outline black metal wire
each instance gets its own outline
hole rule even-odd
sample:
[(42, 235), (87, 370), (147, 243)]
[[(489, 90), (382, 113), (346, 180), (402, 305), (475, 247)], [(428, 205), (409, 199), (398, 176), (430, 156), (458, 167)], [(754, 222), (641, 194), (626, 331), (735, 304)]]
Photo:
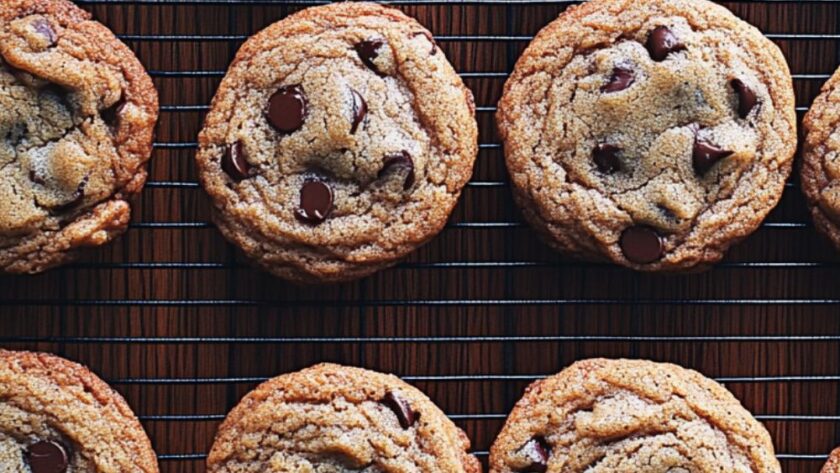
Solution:
[(133, 306), (156, 307), (304, 307), (355, 307), (361, 304), (384, 307), (414, 307), (418, 306), (437, 307), (523, 306), (626, 306), (630, 305), (643, 306), (726, 306), (731, 305), (754, 306), (831, 306), (840, 305), (840, 299), (652, 299), (569, 299), (391, 299), (359, 301), (333, 300), (269, 300), (247, 299), (62, 299), (8, 299), (0, 301), (0, 307), (21, 305), (30, 306)]
[[(0, 336), (1, 343), (109, 344), (247, 344), (251, 345), (342, 344), (545, 343), (574, 342), (683, 343), (801, 343), (840, 342), (840, 335), (639, 336), (584, 335), (546, 336), (448, 336), (426, 337), (79, 337), (72, 336), (34, 337)], [(787, 305), (794, 306), (840, 305), (840, 299), (683, 299), (661, 300), (571, 299), (423, 300), (365, 300), (365, 306), (531, 306), (622, 305), (631, 302), (638, 305), (759, 306)], [(231, 300), (151, 300), (117, 299), (106, 300), (62, 299), (27, 300), (0, 300), (0, 306), (173, 306), (182, 307), (205, 306), (347, 306), (355, 303), (346, 301), (274, 301), (235, 299)], [(421, 270), (527, 268), (570, 266), (605, 269), (613, 266), (561, 261), (453, 261), (404, 263), (397, 268)], [(118, 269), (122, 270), (171, 269), (190, 271), (233, 269), (244, 265), (230, 262), (173, 261), (169, 262), (130, 262), (82, 263), (71, 265), (67, 269)], [(328, 3), (320, 0), (75, 0), (81, 5), (243, 5), (247, 4), (305, 6)], [(200, 378), (127, 378), (111, 380), (115, 385), (159, 385), (252, 384), (264, 381), (266, 377), (229, 376)], [(247, 35), (191, 35), (150, 33), (118, 35), (123, 41), (181, 43), (227, 42), (234, 45), (247, 39)], [(405, 376), (407, 382), (531, 382), (543, 376), (530, 374), (447, 375)], [(568, 5), (582, 2), (574, 0), (396, 0), (384, 3), (400, 5)], [(725, 262), (717, 266), (718, 270), (741, 269), (800, 269), (839, 268), (840, 262), (784, 261)], [(839, 383), (840, 375), (770, 376), (745, 376), (717, 377), (722, 383)], [(471, 42), (526, 43), (533, 38), (529, 35), (439, 35), (434, 38), (441, 43)], [(139, 416), (143, 422), (221, 422), (225, 413), (208, 414), (160, 414)], [(156, 70), (149, 73), (157, 79), (197, 78), (219, 79), (225, 74), (224, 70)], [(840, 415), (763, 414), (755, 416), (760, 420), (778, 422), (840, 422)], [(213, 228), (209, 222), (166, 222), (144, 221), (131, 224), (131, 229), (144, 230), (162, 229), (173, 230)], [(515, 221), (459, 222), (449, 224), (448, 229), (486, 230), (523, 228), (523, 223)], [(779, 32), (766, 34), (775, 41), (840, 41), (840, 34), (794, 34)], [(147, 182), (148, 189), (200, 189), (199, 182), (168, 180)], [(502, 421), (507, 413), (459, 413), (449, 415), (455, 421)], [(205, 113), (210, 105), (172, 103), (160, 107), (163, 113)], [(464, 79), (502, 81), (507, 78), (509, 71), (460, 71)], [(156, 150), (192, 152), (198, 145), (194, 142), (156, 142)], [(161, 461), (199, 461), (207, 457), (202, 453), (170, 453), (158, 455)], [(810, 222), (766, 222), (764, 229), (791, 230), (811, 228)], [(778, 453), (779, 460), (824, 461), (827, 454)], [(839, 0), (736, 0), (729, 3), (833, 3)], [(508, 182), (474, 180), (467, 185), (472, 189), (499, 189), (508, 187)], [(830, 72), (793, 74), (794, 81), (821, 81), (831, 77)], [(500, 143), (481, 143), (481, 152), (499, 151)], [(475, 110), (481, 114), (495, 114), (496, 106), (484, 104)], [(487, 457), (488, 451), (475, 451), (476, 456)], [(808, 110), (805, 105), (796, 108), (800, 115)], [(787, 188), (798, 187), (792, 181)]]
[[(448, 261), (444, 262), (430, 262), (404, 263), (397, 265), (396, 269), (418, 270), (469, 269), (542, 268), (597, 268), (601, 270), (611, 270), (624, 271), (621, 267), (605, 263), (587, 263), (576, 261)], [(91, 269), (99, 270), (104, 269), (135, 270), (162, 269), (199, 270), (220, 270), (250, 267), (243, 263), (207, 262), (107, 262), (105, 263), (78, 263), (65, 266), (66, 270)], [(835, 269), (840, 268), (840, 262), (726, 262), (718, 264), (713, 268), (717, 270), (734, 269)]]

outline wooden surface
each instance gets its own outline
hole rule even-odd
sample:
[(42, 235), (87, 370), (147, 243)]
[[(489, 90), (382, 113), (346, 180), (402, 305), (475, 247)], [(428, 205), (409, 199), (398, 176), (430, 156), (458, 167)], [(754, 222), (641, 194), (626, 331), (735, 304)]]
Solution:
[[(191, 145), (202, 123), (203, 111), (164, 111), (157, 135), (160, 143), (187, 143), (157, 148), (151, 166), (151, 183), (135, 205), (134, 227), (114, 245), (89, 253), (79, 264), (37, 277), (0, 277), (0, 346), (51, 351), (89, 365), (125, 395), (151, 435), (165, 472), (199, 472), (221, 417), (261, 379), (328, 360), (400, 374), (419, 386), (467, 431), (479, 453), (487, 450), (507, 413), (528, 382), (588, 356), (639, 357), (674, 362), (721, 379), (770, 429), (787, 472), (817, 472), (827, 451), (840, 442), (840, 302), (838, 256), (810, 227), (797, 184), (790, 187), (768, 222), (791, 224), (765, 227), (731, 253), (726, 265), (707, 273), (685, 277), (641, 275), (610, 267), (565, 262), (538, 243), (529, 229), (513, 225), (457, 226), (466, 222), (512, 223), (521, 220), (512, 204), (500, 150), (491, 146), (481, 151), (474, 178), (453, 217), (453, 225), (402, 266), (355, 284), (324, 288), (297, 289), (249, 268), (208, 222), (207, 198), (195, 184)], [(132, 4), (93, 0), (83, 6), (120, 35), (249, 35), (297, 8), (264, 2), (260, 5)], [(210, 41), (146, 39), (127, 39), (150, 71), (188, 71), (177, 77), (156, 73), (163, 105), (208, 105), (220, 74), (197, 77), (189, 71), (223, 71), (242, 40), (217, 38)], [(437, 35), (531, 35), (557, 15), (566, 4), (518, 5), (401, 5)], [(771, 34), (840, 34), (840, 3), (829, 2), (727, 3), (736, 13)], [(838, 62), (838, 36), (812, 39), (777, 38), (795, 73), (799, 106), (805, 108)], [(444, 38), (439, 43), (460, 72), (505, 72), (528, 41), (502, 38), (460, 41)], [(505, 77), (468, 77), (479, 107), (494, 107)], [(485, 109), (478, 113), (483, 143), (497, 143), (492, 114)], [(196, 225), (165, 227), (165, 222), (190, 222)]]

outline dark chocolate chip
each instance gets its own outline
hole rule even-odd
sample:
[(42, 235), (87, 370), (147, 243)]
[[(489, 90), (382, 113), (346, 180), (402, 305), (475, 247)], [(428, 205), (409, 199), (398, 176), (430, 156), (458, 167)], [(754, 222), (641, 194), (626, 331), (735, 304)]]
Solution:
[(379, 70), (374, 61), (379, 56), (379, 49), (384, 45), (384, 41), (380, 39), (371, 39), (369, 40), (361, 41), (355, 45), (355, 49), (363, 63), (378, 75), (383, 76), (384, 74)]
[(757, 104), (758, 100), (755, 91), (739, 79), (733, 79), (730, 83), (738, 97), (738, 113), (741, 118), (745, 119)]
[(602, 92), (609, 93), (619, 92), (628, 88), (636, 81), (632, 71), (626, 68), (616, 67), (613, 71), (612, 75), (607, 84), (604, 85), (601, 89)]
[(314, 224), (318, 224), (324, 221), (330, 213), (333, 207), (333, 192), (330, 186), (326, 183), (320, 180), (312, 178), (306, 181), (300, 191), (300, 200), (299, 207), (296, 212), (297, 218), (307, 223)]
[(46, 38), (51, 46), (56, 44), (57, 40), (57, 36), (55, 32), (48, 21), (42, 18), (39, 18), (33, 21), (32, 25), (36, 32), (37, 32)]
[(364, 119), (368, 111), (368, 109), (365, 99), (356, 91), (351, 88), (352, 101), (353, 99), (352, 105), (353, 117), (351, 127), (351, 134), (356, 132), (360, 124)]
[(647, 40), (646, 46), (652, 59), (657, 62), (665, 60), (668, 55), (672, 52), (680, 51), (686, 49), (685, 45), (679, 41), (679, 40), (669, 28), (664, 26), (659, 26), (650, 33)]
[(404, 150), (398, 153), (386, 155), (383, 161), (383, 166), (378, 174), (378, 178), (382, 178), (390, 169), (395, 167), (408, 169), (404, 183), (404, 189), (408, 189), (413, 185), (415, 181), (414, 165), (411, 154)]
[(403, 429), (407, 429), (413, 425), (419, 416), (413, 410), (407, 401), (398, 394), (394, 392), (388, 392), (380, 402), (393, 411), (397, 417), (400, 425)]
[(593, 151), (593, 160), (601, 173), (611, 174), (621, 169), (621, 163), (618, 157), (618, 154), (621, 150), (621, 148), (615, 145), (604, 143), (597, 145)]
[(732, 151), (722, 149), (711, 143), (700, 138), (695, 138), (692, 156), (693, 165), (695, 172), (701, 176), (705, 174), (719, 161), (733, 154)]
[(66, 471), (68, 466), (68, 456), (64, 447), (58, 443), (51, 441), (40, 441), (26, 448), (25, 455), (25, 459), (30, 468), (33, 473), (62, 473)]
[(299, 85), (291, 85), (282, 87), (276, 92), (272, 96), (269, 101), (267, 113), (268, 120), (274, 128), (283, 133), (290, 133), (299, 129), (303, 124), (307, 111), (307, 100), (303, 88)]
[(625, 257), (630, 261), (637, 264), (648, 264), (658, 260), (662, 257), (663, 251), (663, 243), (661, 237), (651, 228), (644, 226), (635, 226), (627, 228), (622, 234), (619, 243)]
[(545, 473), (547, 470), (550, 451), (550, 447), (542, 437), (537, 437), (530, 440), (520, 448), (519, 453), (525, 457), (531, 463), (520, 471), (524, 473)]
[(244, 146), (240, 140), (235, 143), (228, 145), (222, 160), (222, 168), (232, 179), (239, 181), (247, 178), (251, 176), (251, 166), (247, 161)]

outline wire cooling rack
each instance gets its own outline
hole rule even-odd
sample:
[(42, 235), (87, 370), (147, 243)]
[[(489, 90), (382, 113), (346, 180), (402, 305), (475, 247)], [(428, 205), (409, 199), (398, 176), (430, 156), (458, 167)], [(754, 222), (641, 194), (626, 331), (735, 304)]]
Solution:
[[(152, 437), (164, 472), (203, 472), (202, 464), (218, 423), (243, 394), (268, 377), (325, 360), (396, 373), (426, 391), (472, 438), (474, 450), (483, 460), (508, 411), (528, 383), (580, 359), (596, 356), (649, 358), (693, 367), (727, 385), (772, 433), (785, 471), (818, 472), (829, 450), (840, 442), (840, 265), (836, 252), (814, 233), (795, 179), (788, 184), (783, 200), (759, 231), (731, 252), (726, 261), (710, 272), (689, 276), (658, 276), (632, 273), (612, 266), (568, 261), (544, 248), (524, 226), (511, 200), (493, 116), (502, 85), (519, 54), (536, 32), (574, 1), (448, 1), (402, 0), (391, 2), (427, 25), (475, 95), (482, 142), (476, 171), (450, 224), (438, 238), (398, 267), (357, 283), (325, 288), (294, 288), (250, 268), (208, 222), (208, 206), (192, 167), (195, 138), (211, 97), (236, 49), (250, 34), (294, 11), (323, 2), (260, 0), (77, 0), (133, 48), (150, 71), (161, 94), (162, 116), (147, 188), (136, 204), (130, 231), (114, 245), (88, 253), (81, 262), (35, 277), (0, 277), (0, 344), (6, 348), (50, 351), (87, 364), (126, 396)], [(785, 51), (794, 74), (800, 117), (840, 60), (840, 2), (830, 0), (726, 2), (738, 15), (763, 29)]]

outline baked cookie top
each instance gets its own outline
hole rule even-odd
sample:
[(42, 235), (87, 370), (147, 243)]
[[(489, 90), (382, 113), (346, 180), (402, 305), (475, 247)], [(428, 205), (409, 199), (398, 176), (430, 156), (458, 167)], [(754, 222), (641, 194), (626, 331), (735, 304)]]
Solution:
[(606, 259), (640, 270), (684, 270), (718, 261), (729, 246), (753, 232), (781, 197), (796, 146), (794, 95), (788, 67), (779, 49), (755, 29), (724, 8), (704, 0), (595, 0), (570, 8), (540, 32), (523, 54), (505, 87), (497, 117), (517, 201), (527, 219), (558, 249), (589, 259)]
[(49, 354), (0, 350), (0, 463), (4, 472), (37, 473), (158, 472), (157, 460), (149, 441), (140, 424), (121, 396), (83, 366)]
[(836, 247), (840, 250), (840, 89), (840, 69), (824, 85), (821, 93), (815, 100), (803, 121), (805, 132), (801, 178), (802, 188), (809, 203), (815, 226), (833, 242)]
[(321, 364), (301, 371), (280, 376), (261, 385), (247, 395), (231, 412), (220, 428), (206, 465), (209, 473), (268, 472), (326, 473), (357, 472), (480, 473), (479, 461), (467, 453), (470, 440), (422, 392), (395, 377), (362, 369), (328, 364)]
[(821, 473), (840, 473), (840, 447), (830, 453), (828, 460), (821, 470)]
[(397, 10), (370, 3), (340, 3), (305, 9), (272, 25), (248, 40), (237, 54), (214, 99), (199, 141), (197, 160), (201, 182), (213, 200), (216, 222), (222, 232), (265, 268), (283, 277), (306, 282), (347, 280), (369, 274), (398, 260), (441, 230), (469, 178), (477, 150), (477, 129), (472, 96), (425, 28)]
[(130, 214), (127, 197), (140, 191), (146, 179), (144, 164), (150, 157), (153, 131), (158, 112), (157, 95), (150, 78), (132, 52), (104, 26), (90, 19), (89, 14), (65, 0), (4, 0), (0, 15), (0, 269), (12, 272), (37, 272), (64, 262), (76, 247), (101, 245), (125, 230)]
[(490, 472), (579, 472), (596, 473), (619, 472), (660, 473), (679, 471), (749, 473), (781, 472), (769, 434), (741, 405), (735, 397), (720, 385), (696, 372), (674, 365), (638, 360), (616, 360), (592, 359), (576, 363), (556, 375), (532, 384), (514, 408), (491, 449)]

